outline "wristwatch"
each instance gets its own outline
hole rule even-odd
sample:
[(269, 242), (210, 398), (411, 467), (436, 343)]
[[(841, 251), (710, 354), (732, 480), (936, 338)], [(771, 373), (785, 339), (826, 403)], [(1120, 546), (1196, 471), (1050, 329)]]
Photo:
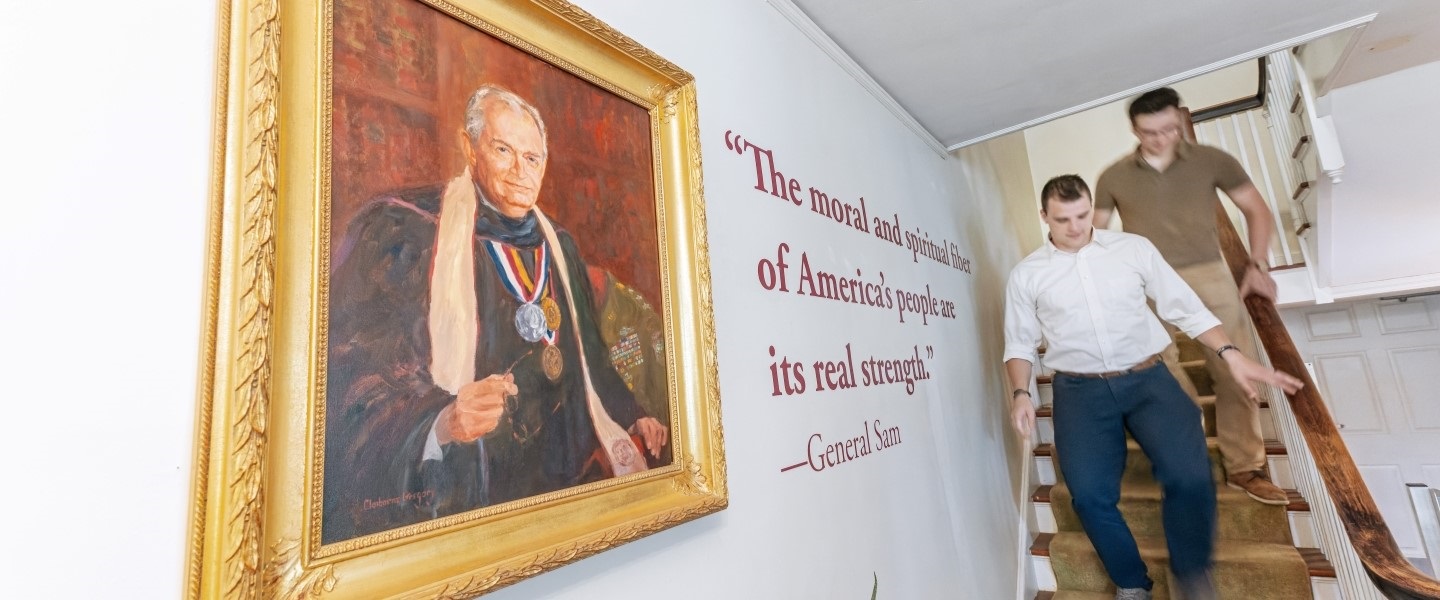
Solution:
[(1018, 398), (1022, 394), (1029, 396), (1031, 395), (1028, 390), (1024, 389), (1017, 388), (1012, 391), (1012, 400)]

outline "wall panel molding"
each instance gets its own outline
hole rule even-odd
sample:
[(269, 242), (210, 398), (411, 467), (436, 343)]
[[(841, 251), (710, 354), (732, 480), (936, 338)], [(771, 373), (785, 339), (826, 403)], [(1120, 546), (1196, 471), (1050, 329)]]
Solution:
[(1361, 333), (1360, 327), (1352, 305), (1305, 312), (1304, 316), (1306, 328), (1306, 334), (1309, 340), (1314, 341), (1333, 340), (1360, 337)]
[(1358, 352), (1317, 355), (1313, 358), (1323, 395), (1337, 423), (1345, 434), (1370, 433), (1385, 433), (1389, 431), (1381, 401), (1381, 395), (1377, 389), (1369, 360), (1365, 353)]
[(1405, 408), (1410, 428), (1415, 431), (1440, 431), (1440, 345), (1388, 350), (1387, 354), (1395, 380), (1399, 400)]
[(1428, 303), (1422, 299), (1418, 301), (1401, 302), (1395, 301), (1379, 302), (1375, 306), (1381, 333), (1387, 335), (1391, 334), (1433, 330), (1437, 330), (1437, 324)]

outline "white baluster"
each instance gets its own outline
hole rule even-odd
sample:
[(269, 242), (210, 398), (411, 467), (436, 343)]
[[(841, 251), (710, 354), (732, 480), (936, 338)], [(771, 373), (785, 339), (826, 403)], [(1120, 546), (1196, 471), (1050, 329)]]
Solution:
[[(1240, 120), (1238, 113), (1227, 118), (1230, 124), (1235, 140), (1240, 162), (1244, 165), (1251, 165), (1247, 148), (1244, 138), (1241, 133)], [(1270, 264), (1276, 264), (1275, 256), (1273, 248), (1266, 248), (1267, 262)], [(1257, 145), (1256, 150), (1260, 155), (1263, 169), (1263, 155)], [(1245, 219), (1237, 219), (1235, 220), (1245, 222)], [(1288, 256), (1286, 264), (1288, 264)]]
[[(1273, 190), (1268, 163), (1262, 139), (1254, 117), (1254, 110), (1244, 113), (1250, 134), (1250, 139), (1256, 152), (1261, 178), (1264, 184), (1262, 196), (1265, 200), (1278, 230), (1277, 235), (1285, 265), (1290, 265), (1294, 263), (1288, 238), (1283, 229), (1286, 225), (1281, 219), (1278, 205), (1279, 199), (1273, 196)], [(1278, 156), (1278, 151), (1272, 147), (1272, 151)]]
[[(1279, 419), (1281, 436), (1286, 446), (1297, 488), (1305, 497), (1311, 508), (1312, 517), (1315, 521), (1321, 549), (1334, 568), (1345, 600), (1386, 600), (1369, 577), (1346, 533), (1311, 452), (1305, 442), (1288, 400), (1278, 389), (1270, 388), (1270, 408)], [(1264, 362), (1270, 362), (1267, 355)]]

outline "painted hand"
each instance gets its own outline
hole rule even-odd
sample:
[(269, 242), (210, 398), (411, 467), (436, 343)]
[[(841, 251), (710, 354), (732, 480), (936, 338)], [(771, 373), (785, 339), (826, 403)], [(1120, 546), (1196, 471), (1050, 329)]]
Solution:
[(442, 427), (436, 427), (438, 441), (445, 443), (453, 441), (472, 442), (494, 430), (504, 412), (506, 397), (519, 394), (512, 374), (492, 375), (482, 380), (469, 383), (461, 387), (455, 401), (440, 414)]
[(658, 458), (662, 449), (669, 441), (667, 428), (652, 417), (642, 417), (631, 426), (628, 432), (636, 435), (640, 435), (644, 442), (646, 448), (653, 457)]

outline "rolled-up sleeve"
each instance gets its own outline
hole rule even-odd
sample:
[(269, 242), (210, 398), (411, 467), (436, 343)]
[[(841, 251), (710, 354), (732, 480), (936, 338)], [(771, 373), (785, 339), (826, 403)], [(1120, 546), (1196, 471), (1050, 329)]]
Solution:
[(1042, 339), (1042, 333), (1037, 311), (1035, 295), (1022, 273), (1017, 270), (1012, 272), (1007, 285), (1004, 331), (1005, 345), (1003, 360), (1018, 359), (1029, 361), (1032, 365), (1037, 363), (1037, 349)]
[(1141, 271), (1145, 278), (1146, 295), (1155, 302), (1156, 315), (1180, 329), (1193, 339), (1222, 323), (1211, 313), (1195, 293), (1169, 264), (1165, 262), (1154, 246), (1147, 239), (1137, 246), (1138, 262), (1142, 267)]

